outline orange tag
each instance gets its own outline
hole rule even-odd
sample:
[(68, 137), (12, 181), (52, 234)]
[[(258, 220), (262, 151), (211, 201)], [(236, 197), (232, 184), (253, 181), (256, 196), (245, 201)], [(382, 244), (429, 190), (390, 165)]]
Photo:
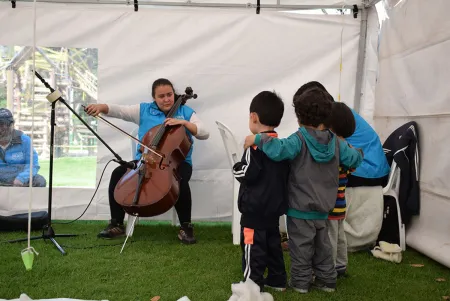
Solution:
[(243, 231), (244, 237), (244, 244), (249, 245), (253, 245), (254, 241), (254, 229), (244, 227)]

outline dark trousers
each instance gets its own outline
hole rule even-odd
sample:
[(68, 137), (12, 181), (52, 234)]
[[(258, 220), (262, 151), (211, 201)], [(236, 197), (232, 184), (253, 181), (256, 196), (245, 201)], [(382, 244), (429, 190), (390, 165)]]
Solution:
[[(192, 167), (188, 162), (183, 162), (178, 166), (178, 171), (181, 178), (180, 183), (180, 188), (178, 201), (175, 205), (180, 224), (187, 223), (191, 223), (191, 218), (192, 202), (191, 193), (189, 185), (189, 181), (191, 177), (192, 173)], [(123, 166), (118, 166), (112, 173), (110, 180), (108, 193), (109, 195), (109, 202), (111, 214), (111, 219), (116, 221), (118, 223), (123, 224), (125, 213), (123, 209), (116, 201), (114, 197), (114, 191), (117, 184), (120, 180), (122, 176), (127, 172), (127, 168)]]
[[(241, 227), (241, 248), (243, 253), (242, 260), (242, 270), (244, 274), (244, 280), (250, 279), (260, 286), (262, 292), (265, 284), (275, 287), (285, 288), (287, 279), (280, 236), (279, 227), (270, 228), (265, 230), (253, 229)], [(264, 274), (267, 267), (268, 273), (266, 281), (264, 279)]]

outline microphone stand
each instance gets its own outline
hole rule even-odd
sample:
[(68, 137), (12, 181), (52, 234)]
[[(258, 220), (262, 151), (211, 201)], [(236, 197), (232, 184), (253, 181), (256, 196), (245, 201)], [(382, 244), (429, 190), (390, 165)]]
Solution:
[[(48, 208), (48, 219), (47, 223), (43, 228), (42, 236), (31, 237), (31, 240), (44, 239), (49, 239), (63, 255), (67, 255), (65, 251), (58, 243), (55, 239), (55, 237), (74, 237), (79, 235), (73, 234), (56, 234), (51, 225), (52, 199), (53, 177), (53, 161), (54, 139), (55, 115), (55, 107), (57, 101), (64, 104), (96, 137), (101, 141), (116, 158), (114, 161), (129, 168), (133, 168), (132, 164), (125, 161), (115, 152), (106, 143), (83, 119), (68, 105), (62, 96), (61, 92), (57, 90), (55, 91), (35, 70), (35, 74), (39, 79), (51, 92), (46, 98), (51, 102), (51, 122), (50, 145), (50, 158), (49, 181)], [(24, 237), (24, 239), (10, 240), (10, 243), (26, 241), (29, 239)]]

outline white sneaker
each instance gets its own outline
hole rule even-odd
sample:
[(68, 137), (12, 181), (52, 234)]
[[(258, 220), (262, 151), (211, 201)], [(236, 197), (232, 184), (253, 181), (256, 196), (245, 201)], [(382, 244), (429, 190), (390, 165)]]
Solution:
[(302, 289), (294, 287), (293, 286), (293, 290), (302, 294), (306, 294), (310, 291), (307, 289)]
[(263, 285), (266, 287), (274, 290), (279, 292), (283, 292), (286, 291), (286, 287), (276, 287), (268, 285)]

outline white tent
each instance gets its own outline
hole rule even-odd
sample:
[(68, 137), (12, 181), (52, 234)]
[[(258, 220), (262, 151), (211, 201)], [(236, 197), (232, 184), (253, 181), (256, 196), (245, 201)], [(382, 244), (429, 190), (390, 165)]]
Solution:
[(450, 2), (443, 0), (424, 1), (418, 0), (398, 1), (388, 1), (388, 18), (382, 25), (379, 59), (379, 71), (376, 95), (374, 123), (382, 141), (398, 126), (413, 120), (418, 123), (420, 136), (420, 163), (421, 207), (420, 216), (414, 218), (407, 232), (407, 244), (445, 265), (450, 267), (450, 238), (449, 234), (450, 224), (450, 190), (447, 178), (450, 172), (449, 146), (446, 140), (450, 125), (450, 102), (448, 90), (448, 80), (450, 76), (450, 63), (447, 57), (450, 52), (450, 21), (446, 15), (450, 7)]
[[(346, 0), (275, 0), (261, 1), (260, 13), (256, 14), (256, 1), (188, 1), (139, 1), (139, 11), (134, 11), (133, 2), (109, 0), (89, 1), (49, 0), (37, 2), (36, 45), (97, 48), (99, 52), (99, 103), (134, 104), (150, 99), (149, 86), (156, 78), (165, 77), (173, 81), (179, 92), (191, 85), (200, 98), (189, 102), (209, 127), (211, 134), (210, 140), (196, 142), (194, 153), (194, 173), (191, 181), (194, 220), (230, 220), (232, 204), (232, 178), (220, 136), (215, 126), (216, 119), (227, 124), (241, 140), (248, 132), (248, 107), (253, 96), (263, 90), (276, 90), (283, 98), (288, 108), (279, 130), (282, 137), (288, 135), (296, 125), (290, 102), (292, 95), (301, 84), (310, 80), (320, 80), (332, 94), (360, 112), (385, 137), (397, 126), (425, 112), (432, 114), (445, 111), (444, 94), (438, 89), (423, 89), (441, 107), (421, 106), (418, 97), (426, 93), (409, 93), (423, 87), (410, 81), (411, 77), (428, 79), (427, 73), (407, 73), (407, 69), (414, 65), (422, 69), (431, 67), (415, 59), (413, 64), (398, 53), (414, 53), (418, 45), (435, 45), (446, 38), (444, 31), (436, 41), (422, 41), (416, 31), (403, 30), (403, 26), (423, 30), (422, 22), (436, 22), (431, 16), (414, 22), (406, 16), (398, 17), (400, 21), (389, 20), (383, 28), (379, 71), (377, 54), (379, 33), (378, 18), (374, 5), (376, 1)], [(0, 3), (0, 45), (33, 45), (33, 3), (19, 1), (13, 10), (10, 2)], [(428, 169), (427, 163), (437, 158), (435, 149), (426, 157), (426, 145), (439, 145), (422, 134), (422, 181), (433, 180), (422, 200), (424, 214), (442, 202), (449, 211), (448, 188), (435, 186), (443, 183), (444, 164)], [(86, 207), (95, 189), (78, 187), (62, 188), (54, 188), (53, 203), (53, 219), (67, 219), (77, 217)], [(95, 199), (82, 219), (107, 219), (109, 215), (107, 195), (108, 177), (113, 167), (108, 167)], [(0, 193), (7, 198), (0, 205), (0, 214), (12, 214), (25, 211), (28, 203), (22, 200), (29, 194), (25, 188), (2, 188)], [(415, 243), (424, 234), (445, 233), (442, 226), (427, 226), (426, 216), (421, 215), (408, 234), (408, 242), (431, 256), (432, 242), (420, 249), (421, 243)], [(98, 132), (108, 144), (125, 159), (130, 159), (130, 141), (100, 123)], [(357, 4), (359, 11), (355, 19), (352, 14), (346, 15), (295, 14), (287, 11), (295, 9), (353, 8)], [(33, 210), (47, 209), (47, 189), (34, 188)], [(97, 162), (97, 180), (112, 155), (105, 147), (99, 146)], [(418, 0), (398, 5), (393, 11), (406, 8), (432, 10), (431, 6), (421, 5)], [(114, 120), (117, 125), (130, 132), (134, 129), (134, 125)], [(442, 254), (432, 257), (449, 265), (449, 258)], [(444, 76), (445, 60), (440, 60), (438, 67)], [(434, 119), (420, 119), (427, 123), (430, 128)], [(436, 236), (432, 243), (441, 243), (442, 239)], [(402, 111), (407, 100), (411, 109)], [(398, 69), (403, 68), (400, 78), (395, 76)], [(378, 75), (378, 94), (374, 95)], [(342, 53), (342, 73), (339, 67)], [(403, 118), (391, 118), (392, 113)], [(166, 214), (157, 219), (169, 219)], [(410, 36), (412, 40), (404, 41), (405, 36)], [(396, 33), (402, 31), (402, 40)], [(430, 62), (436, 54), (427, 58)], [(439, 215), (446, 211), (439, 209)], [(436, 1), (444, 6), (444, 1)]]

